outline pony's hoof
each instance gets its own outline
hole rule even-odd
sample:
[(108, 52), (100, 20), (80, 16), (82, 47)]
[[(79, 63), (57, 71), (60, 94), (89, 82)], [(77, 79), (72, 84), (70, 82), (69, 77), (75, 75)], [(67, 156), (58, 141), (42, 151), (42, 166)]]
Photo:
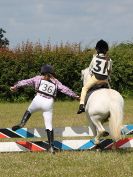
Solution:
[(106, 131), (105, 130), (102, 134), (103, 137), (109, 136), (109, 133)]
[(96, 146), (100, 144), (100, 140), (96, 138), (94, 139), (94, 143)]
[(95, 149), (97, 152), (101, 152), (102, 150), (102, 149), (98, 143), (95, 148)]

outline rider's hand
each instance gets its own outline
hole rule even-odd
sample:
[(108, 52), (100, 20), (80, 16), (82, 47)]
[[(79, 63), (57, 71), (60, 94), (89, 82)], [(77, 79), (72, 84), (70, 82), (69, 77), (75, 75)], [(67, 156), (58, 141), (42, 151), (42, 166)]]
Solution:
[(78, 96), (74, 98), (77, 100), (80, 100), (80, 97)]
[(10, 90), (13, 92), (16, 92), (17, 91), (16, 87), (12, 86), (11, 88), (10, 86)]

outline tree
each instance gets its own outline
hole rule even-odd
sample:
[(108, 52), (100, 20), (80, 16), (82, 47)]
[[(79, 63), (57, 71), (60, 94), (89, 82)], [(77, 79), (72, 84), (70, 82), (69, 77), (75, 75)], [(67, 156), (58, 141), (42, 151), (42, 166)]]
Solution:
[(9, 45), (9, 41), (5, 36), (4, 38), (4, 33), (6, 33), (6, 31), (1, 28), (0, 29), (0, 48), (5, 48)]

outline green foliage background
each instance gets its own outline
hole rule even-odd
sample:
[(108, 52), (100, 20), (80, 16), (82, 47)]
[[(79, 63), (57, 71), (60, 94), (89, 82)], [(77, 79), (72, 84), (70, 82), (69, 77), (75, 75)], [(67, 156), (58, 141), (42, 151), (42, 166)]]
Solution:
[[(61, 44), (57, 46), (53, 46), (49, 43), (45, 46), (43, 46), (39, 43), (34, 44), (29, 42), (26, 43), (22, 43), (19, 47), (18, 45), (15, 49), (1, 49), (0, 52), (0, 100), (9, 101), (24, 101), (31, 100), (34, 95), (34, 88), (29, 88), (21, 89), (16, 93), (11, 93), (9, 89), (13, 84), (19, 80), (26, 79), (33, 77), (40, 73), (40, 69), (42, 65), (47, 63), (53, 65), (56, 73), (57, 78), (65, 85), (69, 87), (76, 92), (80, 94), (82, 83), (80, 79), (81, 75), (81, 70), (89, 66), (89, 64), (95, 51), (93, 48), (81, 49), (80, 44)], [(109, 55), (113, 61), (113, 72), (111, 77), (112, 81), (111, 82), (111, 86), (125, 96), (132, 95), (133, 85), (133, 43), (123, 43), (114, 45), (110, 48)], [(58, 98), (63, 100), (66, 96), (59, 93)]]

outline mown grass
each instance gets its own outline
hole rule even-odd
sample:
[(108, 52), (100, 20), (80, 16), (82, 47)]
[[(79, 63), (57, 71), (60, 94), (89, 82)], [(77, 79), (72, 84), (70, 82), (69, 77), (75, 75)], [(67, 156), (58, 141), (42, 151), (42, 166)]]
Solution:
[[(84, 113), (82, 114), (76, 114), (79, 104), (79, 102), (77, 101), (58, 101), (54, 103), (53, 119), (53, 123), (54, 127), (74, 126), (88, 126), (88, 121)], [(20, 121), (23, 114), (28, 107), (30, 103), (0, 103), (0, 127), (10, 127)], [(133, 123), (133, 99), (126, 99), (125, 102), (125, 111), (124, 122), (125, 124), (132, 123)], [(32, 115), (26, 126), (27, 127), (44, 127), (44, 123), (41, 112), (37, 112)]]
[(99, 153), (99, 152), (86, 151), (78, 152), (74, 152), (70, 151), (72, 152), (63, 152), (57, 153), (53, 155), (46, 153), (29, 153), (31, 152), (25, 153), (9, 153), (1, 154), (0, 159), (0, 172), (2, 177), (10, 176), (13, 177), (18, 177), (16, 176), (23, 177), (132, 177), (133, 175), (133, 163), (132, 156), (133, 152), (127, 151), (111, 152), (111, 151)]
[[(0, 176), (3, 177), (65, 177), (133, 177), (133, 149), (126, 149), (124, 150), (117, 150), (99, 152), (91, 151), (65, 151), (59, 152), (54, 155), (49, 154), (44, 152), (34, 153), (30, 152), (14, 153), (0, 153)], [(55, 103), (54, 110), (54, 119), (53, 121), (54, 127), (75, 126), (87, 126), (88, 122), (84, 114), (78, 115), (76, 113), (79, 103), (75, 101), (71, 101), (59, 102), (59, 101)], [(10, 127), (20, 121), (22, 115), (30, 103), (23, 103), (19, 104), (15, 103), (0, 103), (0, 127)], [(129, 99), (125, 101), (125, 117), (124, 124), (133, 124), (133, 99)], [(44, 125), (41, 113), (34, 113), (31, 118), (25, 127), (44, 127)]]

